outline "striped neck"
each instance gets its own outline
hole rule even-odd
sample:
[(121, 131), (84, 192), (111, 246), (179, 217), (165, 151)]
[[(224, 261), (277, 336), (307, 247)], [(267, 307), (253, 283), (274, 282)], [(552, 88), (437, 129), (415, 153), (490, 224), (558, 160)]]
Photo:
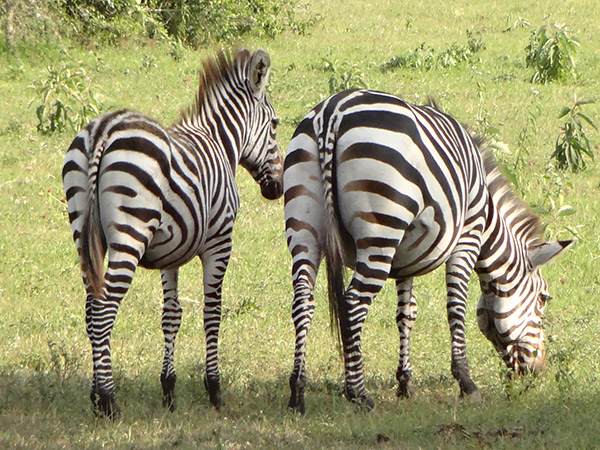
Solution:
[(183, 114), (179, 125), (190, 131), (196, 130), (210, 135), (217, 143), (217, 148), (223, 151), (231, 166), (234, 176), (241, 157), (241, 153), (248, 139), (249, 125), (247, 118), (249, 114), (252, 95), (247, 84), (247, 75), (250, 53), (246, 50), (242, 50), (233, 58), (223, 51), (219, 52), (216, 58), (203, 61), (203, 70), (200, 75), (200, 80), (196, 103), (187, 112)]
[(508, 181), (503, 175), (501, 169), (494, 163), (489, 155), (484, 155), (489, 197), (487, 222), (482, 241), (482, 246), (476, 268), (482, 282), (488, 282), (501, 283), (511, 290), (510, 286), (521, 278), (523, 273), (530, 269), (527, 257), (527, 250), (530, 245), (540, 241), (540, 234), (541, 226), (539, 218), (532, 212), (528, 205), (516, 196)]

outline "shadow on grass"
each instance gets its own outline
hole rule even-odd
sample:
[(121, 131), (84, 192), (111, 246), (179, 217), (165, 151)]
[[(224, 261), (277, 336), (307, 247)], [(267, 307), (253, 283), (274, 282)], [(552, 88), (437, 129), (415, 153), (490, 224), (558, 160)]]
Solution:
[(287, 448), (326, 447), (377, 448), (466, 446), (497, 447), (594, 447), (600, 438), (600, 396), (595, 386), (586, 392), (563, 392), (531, 389), (518, 399), (508, 400), (499, 388), (483, 393), (484, 403), (475, 406), (456, 399), (445, 379), (408, 400), (397, 400), (393, 383), (384, 380), (372, 381), (369, 387), (377, 403), (376, 411), (369, 413), (343, 399), (341, 384), (327, 379), (311, 381), (306, 394), (307, 414), (301, 417), (286, 408), (289, 392), (288, 375), (283, 374), (275, 379), (262, 380), (258, 377), (244, 379), (223, 377), (224, 408), (217, 412), (211, 407), (202, 380), (202, 371), (181, 369), (176, 383), (177, 409), (171, 414), (162, 407), (162, 392), (157, 374), (116, 376), (117, 398), (124, 415), (114, 423), (94, 416), (89, 398), (89, 379), (76, 375), (62, 378), (53, 373), (6, 371), (0, 374), (0, 442), (3, 448), (17, 447), (24, 443), (33, 448), (44, 448), (61, 438), (65, 447), (87, 448), (101, 444), (116, 447), (139, 448), (173, 446), (181, 448), (221, 447), (280, 447)]

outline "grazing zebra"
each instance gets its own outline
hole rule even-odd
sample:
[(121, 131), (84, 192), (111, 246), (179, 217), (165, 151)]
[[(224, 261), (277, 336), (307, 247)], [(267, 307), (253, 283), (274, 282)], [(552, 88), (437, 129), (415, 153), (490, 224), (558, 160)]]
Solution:
[[(412, 288), (413, 278), (446, 263), (447, 314), (451, 335), (452, 373), (459, 383), (461, 394), (479, 398), (477, 387), (470, 378), (466, 355), (465, 318), (468, 282), (473, 269), (478, 273), (482, 292), (477, 311), (478, 326), (500, 353), (508, 366), (518, 372), (544, 367), (545, 347), (542, 328), (542, 313), (549, 296), (539, 268), (570, 245), (571, 241), (543, 242), (540, 238), (539, 220), (515, 195), (489, 156), (482, 158), (477, 143), (457, 121), (432, 106), (413, 106), (389, 94), (364, 90), (339, 92), (315, 107), (298, 126), (288, 147), (283, 176), (287, 243), (293, 259), (292, 274), (294, 297), (292, 316), (296, 334), (294, 366), (290, 379), (291, 395), (289, 406), (304, 413), (306, 336), (314, 314), (313, 290), (322, 256), (326, 258), (332, 326), (341, 335), (345, 365), (345, 393), (348, 399), (360, 402), (370, 409), (375, 407), (364, 386), (361, 347), (361, 332), (370, 304), (388, 278), (395, 278), (398, 301), (396, 319), (400, 335), (399, 363), (396, 376), (399, 383), (398, 396), (407, 398), (413, 391), (409, 353), (410, 332), (416, 318), (417, 308)], [(348, 287), (343, 282), (343, 264), (355, 270)]]
[[(222, 284), (232, 247), (232, 228), (239, 204), (234, 178), (238, 163), (247, 169), (261, 188), (262, 195), (269, 200), (279, 198), (282, 193), (282, 158), (276, 139), (277, 116), (264, 91), (268, 78), (271, 58), (260, 48), (252, 54), (244, 49), (233, 56), (221, 50), (215, 59), (204, 60), (196, 103), (177, 123), (168, 128), (141, 114), (125, 110), (105, 114), (88, 124), (72, 142), (64, 161), (63, 180), (74, 241), (79, 254), (86, 293), (86, 329), (92, 345), (94, 369), (91, 396), (96, 411), (114, 418), (121, 411), (115, 401), (111, 362), (110, 337), (119, 304), (129, 288), (137, 266), (161, 270), (164, 305), (162, 321), (165, 343), (164, 361), (161, 376), (165, 406), (174, 409), (175, 372), (173, 358), (175, 341), (182, 315), (177, 289), (179, 267), (199, 255), (203, 265), (204, 323), (206, 339), (206, 371), (204, 379), (212, 404), (218, 409), (221, 405), (217, 347), (221, 313)], [(107, 264), (104, 270), (104, 257), (108, 252)]]

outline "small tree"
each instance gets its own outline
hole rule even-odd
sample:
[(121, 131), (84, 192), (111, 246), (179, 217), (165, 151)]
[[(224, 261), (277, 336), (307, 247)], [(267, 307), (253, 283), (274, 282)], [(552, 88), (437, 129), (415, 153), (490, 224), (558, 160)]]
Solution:
[(591, 118), (582, 112), (582, 106), (588, 104), (595, 102), (592, 100), (578, 100), (575, 95), (572, 106), (564, 106), (559, 114), (559, 118), (567, 117), (567, 119), (560, 131), (556, 141), (555, 149), (551, 157), (556, 160), (559, 168), (564, 169), (568, 169), (574, 172), (584, 170), (586, 166), (585, 155), (594, 160), (593, 150), (588, 137), (584, 130), (584, 124), (587, 123), (597, 131), (597, 127)]
[(531, 81), (536, 82), (545, 83), (569, 77), (576, 78), (576, 67), (575, 56), (580, 45), (579, 41), (571, 35), (570, 29), (564, 25), (560, 24), (554, 24), (551, 26), (544, 24), (539, 28), (537, 32), (532, 32), (529, 45), (525, 49), (527, 53), (526, 58), (526, 65), (535, 69)]

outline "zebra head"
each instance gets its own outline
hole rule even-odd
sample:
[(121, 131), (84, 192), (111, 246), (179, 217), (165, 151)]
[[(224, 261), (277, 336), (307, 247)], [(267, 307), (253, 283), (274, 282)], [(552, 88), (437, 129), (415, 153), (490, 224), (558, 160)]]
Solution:
[(247, 85), (250, 93), (249, 126), (244, 144), (241, 153), (240, 163), (252, 176), (260, 186), (262, 195), (266, 198), (272, 200), (279, 198), (283, 192), (282, 183), (283, 161), (276, 137), (276, 130), (279, 120), (264, 91), (268, 80), (270, 65), (269, 55), (263, 49), (258, 49), (252, 55), (248, 64)]
[(574, 241), (558, 241), (530, 244), (526, 249), (525, 264), (515, 264), (511, 269), (515, 273), (496, 278), (480, 277), (480, 282), (482, 294), (477, 307), (477, 319), (479, 328), (500, 354), (508, 367), (518, 374), (545, 369), (546, 363), (546, 348), (542, 323), (544, 309), (551, 297), (548, 292), (548, 286), (539, 268), (561, 253), (571, 245)]

